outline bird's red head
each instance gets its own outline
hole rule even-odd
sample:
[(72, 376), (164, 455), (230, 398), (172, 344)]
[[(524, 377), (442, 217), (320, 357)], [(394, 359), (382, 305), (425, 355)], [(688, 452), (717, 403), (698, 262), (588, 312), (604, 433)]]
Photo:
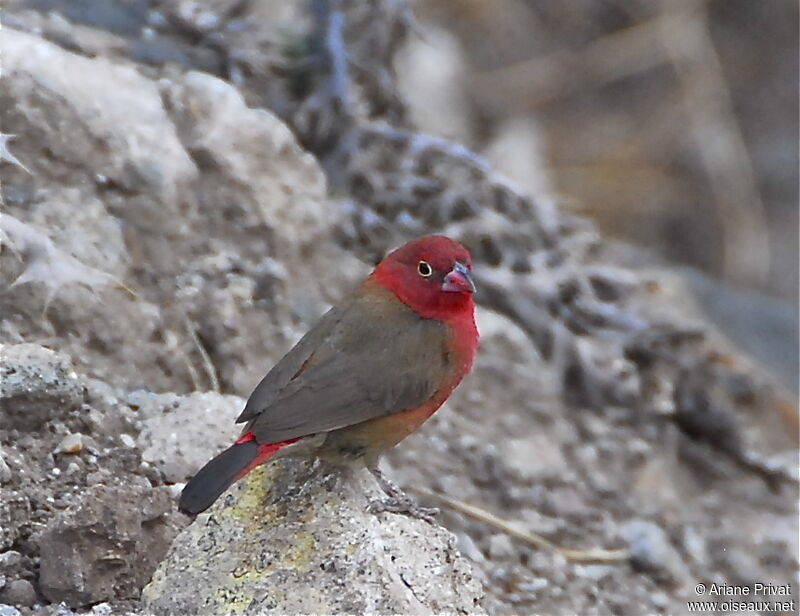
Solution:
[(472, 293), (476, 290), (471, 275), (471, 257), (463, 245), (444, 236), (430, 235), (409, 242), (392, 252), (380, 262), (369, 278), (392, 292), (398, 299), (424, 317), (445, 320), (466, 312), (471, 316), (473, 309)]

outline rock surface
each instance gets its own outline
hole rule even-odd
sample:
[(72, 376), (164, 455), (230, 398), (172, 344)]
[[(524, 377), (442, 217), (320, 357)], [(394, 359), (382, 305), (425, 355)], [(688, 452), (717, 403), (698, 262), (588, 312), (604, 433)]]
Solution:
[(93, 486), (83, 494), (75, 505), (53, 518), (38, 537), (39, 548), (44, 555), (39, 574), (39, 590), (49, 601), (78, 607), (113, 598), (121, 599), (138, 598), (140, 587), (147, 582), (154, 568), (163, 556), (165, 546), (174, 533), (169, 514), (173, 509), (172, 497), (167, 487), (153, 490), (146, 486), (127, 486), (123, 488), (107, 486)]
[(406, 516), (391, 514), (374, 515), (365, 510), (370, 499), (381, 496), (374, 479), (363, 469), (337, 469), (286, 458), (252, 472), (179, 535), (143, 593), (143, 607), (158, 615), (183, 614), (402, 614), (484, 614), (479, 603), (482, 592), (467, 562), (457, 552), (454, 537), (446, 530)]
[(155, 466), (164, 476), (165, 480), (171, 483), (185, 482), (206, 462), (232, 443), (241, 431), (241, 426), (236, 426), (235, 421), (244, 406), (244, 400), (235, 396), (223, 396), (212, 393), (197, 393), (181, 396), (170, 394), (152, 394), (145, 392), (132, 392), (127, 398), (129, 404), (135, 404), (141, 421), (141, 429), (137, 442), (145, 461)]
[(6, 428), (15, 428), (27, 431), (40, 429), (55, 418), (69, 414), (83, 403), (83, 387), (68, 357), (37, 345), (31, 344), (10, 345), (0, 344), (0, 410)]

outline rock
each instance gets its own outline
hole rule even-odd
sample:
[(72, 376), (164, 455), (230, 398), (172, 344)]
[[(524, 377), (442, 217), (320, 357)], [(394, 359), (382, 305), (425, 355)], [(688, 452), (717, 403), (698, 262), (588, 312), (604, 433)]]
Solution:
[(471, 560), (481, 563), (486, 560), (483, 554), (475, 543), (475, 542), (467, 533), (456, 533), (458, 552)]
[(67, 357), (35, 344), (0, 345), (0, 408), (3, 418), (4, 428), (14, 428), (26, 431), (34, 431), (56, 418), (65, 415), (79, 406), (83, 401), (83, 387)]
[(509, 440), (501, 450), (501, 456), (505, 464), (514, 471), (523, 479), (527, 480), (547, 478), (562, 473), (566, 463), (561, 450), (561, 443), (551, 434), (532, 433), (523, 438)]
[(162, 395), (136, 391), (136, 399), (142, 419), (142, 429), (138, 438), (138, 444), (142, 452), (142, 459), (152, 464), (164, 474), (166, 480), (171, 483), (185, 482), (206, 462), (234, 441), (242, 428), (234, 423), (244, 405), (244, 400), (235, 396), (228, 396), (212, 393), (196, 393), (178, 398), (169, 394)]
[(639, 519), (635, 519), (624, 524), (620, 529), (620, 534), (629, 545), (631, 564), (640, 570), (651, 574), (657, 580), (673, 583), (681, 580), (681, 572), (686, 570), (679, 554), (670, 542), (664, 530), (659, 526), (649, 521)]
[(149, 578), (176, 530), (176, 521), (168, 513), (173, 510), (173, 502), (166, 488), (148, 489), (129, 486), (125, 489), (106, 486), (93, 486), (85, 493), (77, 506), (63, 512), (51, 520), (38, 538), (41, 556), (39, 587), (43, 595), (53, 603), (64, 602), (73, 608), (105, 600), (137, 597), (139, 590)]
[(142, 595), (143, 607), (157, 615), (178, 614), (351, 613), (412, 614), (424, 613), (481, 614), (481, 589), (471, 575), (470, 565), (456, 552), (454, 536), (443, 529), (403, 515), (367, 513), (368, 499), (380, 496), (373, 478), (364, 470), (330, 468), (314, 461), (286, 458), (254, 470), (179, 535)]
[(0, 492), (0, 549), (4, 549), (13, 545), (20, 536), (24, 534), (30, 523), (31, 513), (31, 505), (30, 500), (24, 492), (16, 490), (10, 490), (3, 488)]
[(11, 469), (5, 460), (1, 450), (0, 451), (0, 484), (8, 483), (11, 479), (13, 475)]
[(79, 433), (72, 433), (65, 436), (59, 443), (53, 453), (60, 454), (77, 454), (84, 448), (84, 436)]
[(14, 550), (8, 550), (0, 554), (0, 568), (5, 570), (14, 567), (19, 564), (22, 558), (21, 554)]
[[(156, 84), (144, 77), (134, 68), (100, 58), (92, 59), (68, 52), (40, 38), (7, 28), (0, 42), (6, 72), (14, 77), (5, 80), (6, 95), (26, 111), (24, 126), (26, 136), (40, 135), (52, 149), (51, 157), (67, 161), (83, 161), (105, 180), (134, 192), (145, 191), (157, 199), (170, 202), (176, 197), (177, 181), (190, 180), (196, 173), (195, 167), (180, 143), (162, 105)], [(158, 219), (147, 221), (152, 224), (170, 213), (151, 211)], [(54, 131), (51, 122), (57, 122), (58, 130)], [(57, 132), (58, 138), (51, 138)]]
[(498, 534), (491, 535), (489, 542), (489, 556), (494, 561), (500, 560), (512, 557), (515, 553), (515, 548), (511, 539), (507, 534)]
[(18, 609), (10, 605), (0, 604), (0, 616), (22, 616)]
[(409, 37), (396, 59), (396, 68), (401, 89), (409, 94), (408, 100), (409, 114), (414, 125), (424, 132), (438, 136), (467, 143), (473, 139), (470, 127), (470, 107), (464, 89), (467, 70), (458, 40), (447, 30), (426, 25), (421, 36)]
[(18, 606), (32, 606), (36, 601), (36, 593), (33, 586), (28, 580), (18, 579), (6, 584), (5, 588), (0, 593), (0, 601)]
[[(186, 147), (195, 157), (211, 162), (222, 170), (231, 182), (246, 187), (244, 198), (252, 201), (253, 209), (244, 214), (255, 223), (267, 221), (270, 228), (281, 232), (273, 241), (280, 244), (282, 255), (300, 257), (302, 249), (324, 234), (331, 222), (331, 211), (320, 204), (325, 193), (326, 179), (314, 157), (301, 149), (289, 128), (270, 111), (247, 107), (242, 95), (233, 85), (208, 74), (192, 71), (164, 87), (164, 93)], [(292, 165), (274, 165), (275, 158), (292, 160)]]

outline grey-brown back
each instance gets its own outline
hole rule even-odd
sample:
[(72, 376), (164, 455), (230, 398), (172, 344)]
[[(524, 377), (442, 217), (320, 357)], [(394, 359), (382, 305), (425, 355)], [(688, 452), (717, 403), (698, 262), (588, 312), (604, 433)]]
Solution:
[(423, 318), (389, 294), (372, 291), (368, 293), (358, 292), (349, 300), (329, 311), (267, 375), (255, 389), (238, 421), (251, 421), (249, 428), (260, 443), (276, 442), (345, 427), (384, 415), (414, 408), (431, 398), (453, 369), (453, 361), (448, 350), (448, 327), (439, 321)]

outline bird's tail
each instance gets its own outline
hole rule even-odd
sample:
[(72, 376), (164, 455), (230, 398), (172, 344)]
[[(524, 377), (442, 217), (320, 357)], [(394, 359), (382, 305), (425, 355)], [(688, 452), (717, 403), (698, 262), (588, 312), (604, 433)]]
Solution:
[(228, 487), (258, 465), (266, 461), (283, 447), (296, 441), (297, 439), (278, 443), (258, 444), (249, 431), (227, 449), (207, 463), (187, 484), (182, 491), (178, 508), (185, 513), (195, 515), (208, 509)]

